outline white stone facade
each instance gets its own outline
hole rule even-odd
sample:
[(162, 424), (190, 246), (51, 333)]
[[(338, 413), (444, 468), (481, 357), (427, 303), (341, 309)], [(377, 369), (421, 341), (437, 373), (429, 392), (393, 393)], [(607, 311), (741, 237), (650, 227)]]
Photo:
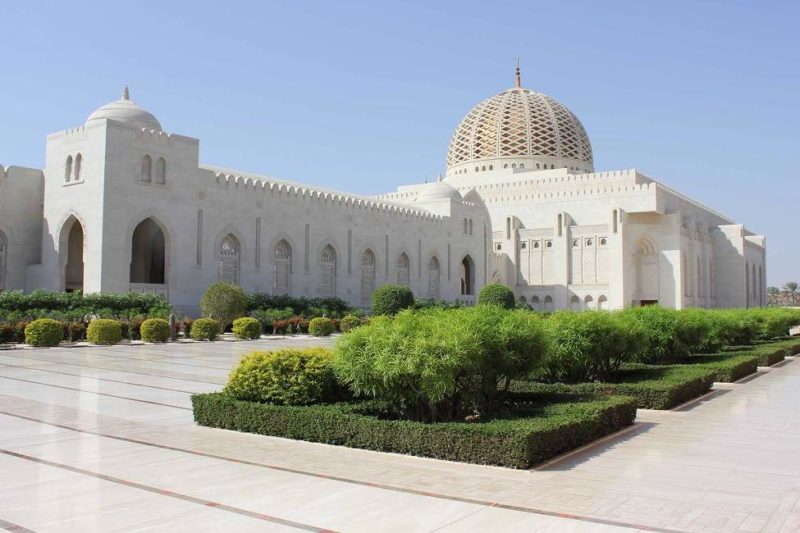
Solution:
[(156, 117), (130, 101), (129, 95), (96, 110), (81, 127), (48, 135), (44, 170), (0, 167), (0, 290), (40, 288), (92, 292), (152, 291), (166, 295), (177, 308), (195, 314), (201, 294), (210, 283), (220, 280), (236, 282), (246, 290), (298, 296), (338, 296), (359, 307), (368, 307), (373, 289), (385, 283), (407, 283), (418, 298), (473, 301), (481, 286), (496, 280), (512, 287), (518, 298), (540, 310), (567, 308), (618, 308), (655, 302), (666, 306), (743, 307), (765, 303), (765, 240), (738, 224), (634, 170), (594, 172), (591, 144), (577, 117), (552, 98), (522, 88), (518, 86), (480, 103), (458, 127), (449, 148), (447, 176), (438, 183), (407, 186), (373, 199), (200, 164), (198, 139), (164, 132)]

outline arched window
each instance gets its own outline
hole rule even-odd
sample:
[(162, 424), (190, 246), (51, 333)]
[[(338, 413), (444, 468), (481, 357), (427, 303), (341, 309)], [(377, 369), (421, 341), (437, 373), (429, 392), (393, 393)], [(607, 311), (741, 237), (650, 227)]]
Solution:
[(462, 260), (460, 269), (461, 295), (474, 295), (474, 262), (470, 256), (466, 255)]
[(464, 234), (467, 234), (468, 232), (468, 219), (466, 218), (465, 217), (463, 221), (464, 227)]
[(522, 304), (526, 306), (527, 308), (528, 304), (527, 300), (524, 295), (521, 295), (518, 300), (520, 304)]
[(240, 244), (237, 238), (233, 235), (229, 234), (221, 241), (218, 253), (218, 262), (219, 266), (218, 279), (221, 281), (238, 285), (240, 281)]
[(570, 300), (570, 302), (569, 309), (573, 311), (579, 311), (581, 308), (581, 303), (579, 298), (575, 295), (573, 295)]
[(397, 283), (401, 285), (409, 285), (410, 273), (410, 264), (407, 254), (404, 252), (398, 256), (396, 268), (397, 268)]
[(80, 222), (72, 215), (67, 221), (62, 228), (61, 232), (60, 246), (64, 246), (60, 250), (61, 257), (65, 264), (64, 277), (64, 290), (68, 292), (82, 290), (84, 285), (84, 263), (83, 259), (84, 245), (84, 231)]
[(520, 163), (519, 167), (520, 169), (524, 169), (524, 163)]
[(145, 155), (142, 160), (141, 167), (141, 173), (140, 177), (142, 181), (147, 182), (151, 182), (152, 178), (152, 160), (149, 155)]
[(469, 230), (468, 232), (470, 236), (471, 235), (473, 234), (473, 222), (470, 218), (468, 222)]
[(607, 298), (605, 295), (601, 295), (598, 299), (597, 308), (600, 310), (607, 310), (608, 308), (608, 303)]
[(361, 259), (361, 301), (362, 305), (367, 306), (371, 305), (372, 297), (375, 287), (375, 270), (376, 260), (374, 252), (368, 249), (363, 252)]
[(8, 251), (8, 242), (4, 233), (0, 230), (0, 291), (5, 290), (6, 286), (6, 267)]
[(511, 217), (507, 217), (506, 222), (506, 239), (509, 240), (511, 239)]
[(81, 180), (82, 161), (82, 153), (77, 153), (74, 163), (74, 180), (77, 181)]
[(319, 297), (334, 297), (336, 294), (336, 269), (337, 255), (334, 249), (331, 245), (326, 245), (322, 251), (319, 258), (320, 274), (318, 293)]
[(584, 303), (585, 309), (589, 309), (590, 310), (594, 309), (594, 301), (592, 296), (591, 295), (587, 295), (584, 299)]
[(290, 294), (291, 260), (291, 247), (286, 240), (281, 240), (275, 247), (273, 258), (274, 268), (273, 294)]
[(549, 312), (553, 311), (554, 310), (554, 306), (552, 297), (550, 295), (546, 295), (544, 299), (544, 311)]
[(440, 297), (439, 289), (440, 269), (439, 261), (436, 257), (432, 257), (429, 262), (428, 267), (428, 298), (434, 300), (438, 300)]
[(155, 178), (155, 182), (159, 184), (165, 184), (166, 178), (166, 163), (164, 157), (160, 157), (157, 161), (156, 167)]
[(540, 299), (538, 296), (534, 295), (531, 299), (530, 305), (532, 309), (536, 311), (540, 311), (541, 309), (541, 304)]
[(659, 282), (659, 255), (654, 242), (648, 237), (641, 237), (637, 243), (634, 256), (635, 276), (635, 299), (642, 303), (658, 303), (660, 291)]
[(71, 179), (72, 175), (73, 163), (73, 159), (71, 155), (67, 157), (65, 167), (65, 172), (64, 176), (65, 178), (65, 182), (69, 182)]
[(161, 229), (152, 218), (147, 218), (138, 224), (133, 234), (132, 241), (132, 249), (130, 283), (164, 284), (166, 279), (165, 271), (166, 263), (166, 247), (164, 235)]

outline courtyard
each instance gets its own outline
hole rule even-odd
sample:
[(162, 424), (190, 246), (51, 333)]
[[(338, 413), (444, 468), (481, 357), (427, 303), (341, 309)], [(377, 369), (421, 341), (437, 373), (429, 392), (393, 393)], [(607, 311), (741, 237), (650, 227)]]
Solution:
[(194, 426), (189, 395), (219, 390), (239, 357), (253, 349), (332, 344), (330, 339), (289, 337), (246, 342), (3, 350), (0, 359), (0, 528), (16, 531), (154, 530), (471, 531), (502, 530), (547, 531), (796, 531), (800, 526), (800, 436), (797, 403), (800, 387), (800, 367), (793, 358), (735, 384), (716, 384), (710, 395), (670, 411), (639, 410), (635, 426), (532, 470), (512, 470), (323, 445)]

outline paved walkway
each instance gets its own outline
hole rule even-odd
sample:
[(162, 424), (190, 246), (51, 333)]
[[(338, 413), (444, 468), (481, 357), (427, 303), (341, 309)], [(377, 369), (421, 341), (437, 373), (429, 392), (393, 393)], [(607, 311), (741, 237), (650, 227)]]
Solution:
[(282, 341), (40, 349), (0, 351), (0, 528), (15, 531), (102, 531), (125, 530), (214, 531), (328, 530), (343, 531), (720, 531), (799, 531), (800, 523), (800, 361), (790, 361), (742, 384), (720, 386), (712, 395), (677, 412), (642, 411), (634, 428), (533, 471), (520, 471), (371, 452), (193, 426), (189, 394), (220, 389), (232, 365), (248, 350), (325, 341), (298, 338)]

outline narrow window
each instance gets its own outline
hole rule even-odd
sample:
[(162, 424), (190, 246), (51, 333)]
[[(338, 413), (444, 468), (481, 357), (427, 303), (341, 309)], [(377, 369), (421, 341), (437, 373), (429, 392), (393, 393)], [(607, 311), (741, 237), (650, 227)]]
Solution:
[(74, 180), (78, 182), (81, 178), (82, 158), (82, 154), (78, 153), (76, 156), (74, 163)]
[(65, 182), (69, 182), (72, 176), (73, 160), (72, 156), (71, 155), (67, 157), (65, 168)]
[(145, 155), (142, 160), (141, 169), (141, 180), (145, 182), (150, 182), (152, 179), (152, 160), (149, 155)]
[(155, 182), (159, 184), (165, 184), (166, 172), (166, 163), (164, 158), (160, 157), (157, 161), (156, 167), (156, 171)]

